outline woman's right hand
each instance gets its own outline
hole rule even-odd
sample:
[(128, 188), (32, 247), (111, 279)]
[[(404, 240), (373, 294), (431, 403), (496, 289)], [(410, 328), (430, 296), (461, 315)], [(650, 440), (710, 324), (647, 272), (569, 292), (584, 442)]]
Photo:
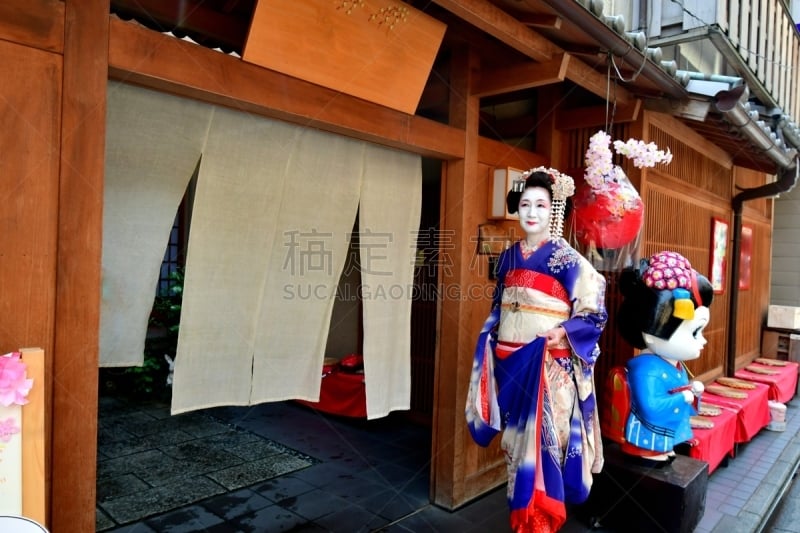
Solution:
[(543, 337), (547, 339), (547, 349), (567, 348), (569, 346), (565, 329), (561, 326), (548, 330), (538, 335), (539, 337)]

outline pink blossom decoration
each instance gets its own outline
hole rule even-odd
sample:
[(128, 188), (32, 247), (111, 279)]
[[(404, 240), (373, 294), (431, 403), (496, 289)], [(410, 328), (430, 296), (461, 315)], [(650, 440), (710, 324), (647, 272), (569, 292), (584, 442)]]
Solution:
[(607, 133), (601, 130), (597, 132), (590, 138), (589, 147), (585, 155), (585, 162), (586, 166), (585, 179), (593, 189), (599, 189), (603, 184), (614, 168), (612, 161), (612, 154), (609, 146), (611, 139)]
[(661, 151), (654, 142), (646, 143), (632, 138), (625, 142), (618, 140), (612, 142), (609, 134), (601, 130), (591, 136), (585, 158), (586, 171), (584, 176), (587, 183), (595, 190), (606, 190), (608, 183), (621, 181), (624, 176), (624, 171), (612, 163), (612, 153), (608, 145), (613, 144), (616, 153), (624, 156), (633, 161), (634, 166), (638, 168), (653, 167), (659, 163), (669, 164), (672, 160), (672, 154), (669, 148)]
[(26, 379), (26, 365), (21, 359), (21, 354), (18, 352), (11, 352), (0, 357), (0, 405), (7, 407), (13, 404), (18, 405), (23, 405), (28, 403), (27, 396), (33, 384), (33, 379)]
[(21, 429), (20, 427), (16, 425), (14, 418), (10, 417), (4, 421), (0, 419), (0, 442), (8, 443), (11, 439), (14, 434), (20, 433)]
[(638, 168), (653, 167), (658, 163), (670, 164), (672, 158), (672, 154), (668, 147), (666, 151), (659, 149), (654, 142), (646, 143), (640, 140), (630, 139), (624, 143), (618, 140), (613, 143), (616, 152), (633, 160), (634, 166)]

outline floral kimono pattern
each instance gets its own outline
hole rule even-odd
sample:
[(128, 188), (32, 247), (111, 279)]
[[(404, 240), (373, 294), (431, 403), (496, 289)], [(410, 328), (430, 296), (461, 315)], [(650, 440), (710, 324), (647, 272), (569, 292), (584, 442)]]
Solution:
[[(528, 257), (523, 256), (520, 242), (502, 253), (498, 262), (497, 283), (492, 310), (480, 334), (475, 353), (465, 415), (472, 437), (480, 446), (486, 446), (502, 431), (501, 447), (505, 454), (509, 478), (508, 491), (511, 525), (514, 531), (556, 531), (566, 520), (565, 503), (581, 503), (588, 497), (593, 474), (602, 470), (603, 457), (594, 387), (593, 368), (599, 353), (597, 342), (607, 319), (604, 302), (606, 281), (588, 262), (562, 239), (558, 242), (547, 241)], [(536, 335), (560, 325), (565, 329), (568, 345), (547, 350), (546, 339)]]

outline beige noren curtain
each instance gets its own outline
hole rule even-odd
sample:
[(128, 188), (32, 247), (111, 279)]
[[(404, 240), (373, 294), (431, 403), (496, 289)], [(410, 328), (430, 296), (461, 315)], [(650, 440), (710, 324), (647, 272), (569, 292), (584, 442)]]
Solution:
[(102, 294), (100, 320), (100, 366), (110, 367), (142, 365), (148, 321), (163, 258), (178, 207), (199, 160), (213, 108), (206, 104), (111, 81), (108, 86), (103, 227), (102, 274)]
[[(293, 125), (220, 109), (215, 116), (198, 178), (189, 245), (172, 405), (173, 412), (227, 404), (246, 405), (255, 402), (296, 398), (314, 399), (317, 395), (334, 291), (347, 253), (347, 239), (357, 208), (363, 161), (364, 143)], [(314, 297), (298, 297), (298, 291), (314, 290)], [(317, 265), (318, 259), (327, 260), (327, 264)]]
[[(119, 84), (110, 84), (103, 267), (104, 289), (101, 322), (101, 344), (106, 365), (140, 365), (147, 322), (164, 250), (179, 202), (201, 155), (189, 240), (172, 401), (172, 413), (223, 405), (244, 405), (290, 399), (318, 400), (322, 365), (336, 288), (347, 257), (350, 234), (359, 206), (362, 280), (364, 287), (364, 359), (368, 417), (373, 418), (410, 406), (410, 317), (415, 249), (421, 197), (421, 157), (313, 129)], [(132, 354), (136, 357), (112, 359), (110, 354)]]
[(411, 303), (413, 296), (413, 270), (420, 216), (422, 175), (420, 157), (412, 154), (376, 147), (367, 151), (364, 178), (362, 183), (359, 222), (364, 332), (363, 348), (368, 418), (384, 416), (391, 411), (410, 408), (410, 365)]

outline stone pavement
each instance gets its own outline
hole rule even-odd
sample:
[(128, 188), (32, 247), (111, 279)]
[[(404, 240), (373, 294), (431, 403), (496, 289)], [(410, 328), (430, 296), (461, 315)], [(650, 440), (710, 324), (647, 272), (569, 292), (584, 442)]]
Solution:
[(137, 521), (215, 496), (220, 496), (257, 483), (311, 466), (319, 461), (250, 432), (234, 427), (203, 412), (170, 416), (168, 406), (160, 403), (145, 404), (111, 397), (100, 397), (99, 408), (96, 531), (102, 531)]
[[(705, 515), (698, 526), (696, 532), (727, 533), (744, 533), (766, 531), (766, 526), (791, 484), (800, 463), (800, 400), (797, 396), (787, 404), (786, 421), (786, 432), (776, 432), (762, 430), (749, 442), (738, 446), (736, 457), (730, 460), (727, 467), (717, 469), (709, 478)], [(800, 531), (800, 527), (795, 526), (794, 532)]]
[[(357, 532), (503, 533), (509, 531), (505, 489), (501, 487), (452, 512), (438, 507), (429, 502), (430, 428), (409, 423), (396, 416), (370, 421), (334, 418), (287, 401), (248, 407), (230, 407), (208, 410), (225, 428), (243, 430), (320, 461), (310, 466), (235, 490), (225, 491), (139, 521), (105, 531), (109, 533), (180, 533), (197, 532), (220, 533), (266, 533), (290, 531), (352, 533)], [(694, 533), (758, 533), (762, 531), (800, 532), (797, 520), (799, 503), (784, 495), (800, 492), (791, 482), (800, 460), (800, 400), (791, 400), (786, 413), (786, 432), (761, 431), (749, 442), (738, 446), (736, 456), (710, 474), (704, 514)], [(613, 531), (588, 524), (573, 513), (560, 533), (601, 533)], [(191, 482), (174, 487), (174, 493), (194, 490)], [(202, 447), (192, 448), (202, 463)], [(171, 430), (167, 423), (159, 429), (168, 436)], [(660, 531), (657, 523), (651, 531)]]

